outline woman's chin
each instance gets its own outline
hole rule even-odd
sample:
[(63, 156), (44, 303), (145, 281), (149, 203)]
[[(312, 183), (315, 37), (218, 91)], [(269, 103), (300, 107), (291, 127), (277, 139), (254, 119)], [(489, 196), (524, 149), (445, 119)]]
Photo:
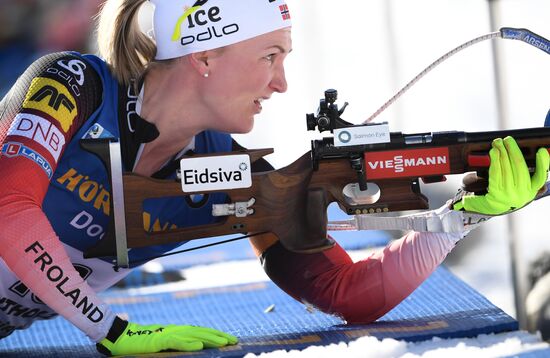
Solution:
[(254, 126), (254, 116), (251, 116), (243, 120), (242, 117), (237, 121), (231, 121), (231, 124), (227, 123), (226, 125), (219, 126), (216, 128), (211, 128), (211, 129), (226, 133), (233, 134), (245, 134), (251, 132)]
[(252, 131), (254, 126), (254, 118), (249, 119), (249, 120), (242, 123), (242, 126), (240, 126), (233, 131), (232, 132), (232, 133), (237, 134), (244, 134), (248, 133)]

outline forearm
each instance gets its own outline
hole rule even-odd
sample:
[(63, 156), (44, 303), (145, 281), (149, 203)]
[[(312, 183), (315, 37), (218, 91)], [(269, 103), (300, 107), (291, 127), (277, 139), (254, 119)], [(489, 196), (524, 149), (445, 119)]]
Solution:
[(279, 243), (268, 249), (262, 256), (262, 262), (267, 274), (280, 288), (299, 301), (306, 301), (325, 312), (342, 316), (349, 323), (367, 323), (378, 319), (398, 304), (426, 279), (444, 259), (448, 253), (454, 246), (457, 238), (446, 234), (422, 233), (410, 232), (402, 238), (391, 243), (387, 247), (363, 260), (354, 263), (348, 255), (339, 245), (319, 253), (311, 254), (300, 254), (288, 251)]
[(419, 285), (423, 283), (442, 262), (455, 245), (459, 238), (445, 233), (415, 232), (411, 231), (401, 238), (392, 242), (382, 250), (363, 261), (380, 261), (381, 273), (383, 285), (385, 302), (379, 316), (383, 315), (412, 293)]
[(105, 337), (115, 316), (85, 281), (80, 276), (73, 266), (61, 243), (55, 234), (49, 222), (39, 207), (30, 205), (23, 205), (19, 204), (7, 204), (0, 206), (0, 242), (0, 255), (14, 274), (37, 296), (47, 305), (57, 313), (64, 317), (88, 335), (92, 340), (97, 341)]

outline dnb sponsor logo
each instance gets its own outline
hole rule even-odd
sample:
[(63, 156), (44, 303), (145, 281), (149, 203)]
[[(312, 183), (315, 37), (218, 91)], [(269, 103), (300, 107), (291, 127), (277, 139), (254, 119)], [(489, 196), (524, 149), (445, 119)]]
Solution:
[(417, 177), (446, 174), (450, 173), (450, 164), (448, 148), (442, 147), (440, 148), (420, 149), (397, 151), (371, 152), (365, 153), (365, 163), (367, 163), (366, 176), (369, 179), (377, 179), (401, 177)]
[(39, 77), (32, 80), (32, 81), (23, 104), (23, 108), (28, 109), (33, 109), (47, 114), (59, 122), (64, 132), (67, 133), (78, 113), (75, 99), (64, 85), (52, 79)]
[(7, 134), (9, 136), (20, 136), (28, 138), (39, 144), (49, 152), (57, 163), (63, 147), (65, 143), (65, 137), (58, 129), (58, 128), (49, 121), (41, 117), (29, 114), (19, 114), (15, 117), (14, 122)]
[[(223, 19), (220, 15), (221, 11), (219, 7), (213, 6), (207, 9), (201, 9), (209, 0), (198, 0), (192, 7), (186, 8), (183, 15), (178, 20), (172, 35), (172, 41), (180, 41), (181, 45), (184, 46), (197, 42), (201, 42), (210, 40), (214, 37), (218, 38), (236, 33), (240, 30), (239, 25), (236, 23), (229, 24), (224, 26), (219, 26), (217, 23)], [(187, 29), (192, 29), (198, 26), (206, 26), (206, 30), (195, 35), (188, 35), (182, 36), (181, 28), (187, 19)]]
[(9, 158), (18, 157), (20, 156), (31, 160), (40, 166), (44, 171), (48, 177), (48, 179), (52, 179), (53, 171), (51, 166), (45, 158), (35, 151), (31, 149), (20, 143), (14, 142), (7, 142), (2, 147), (2, 154)]

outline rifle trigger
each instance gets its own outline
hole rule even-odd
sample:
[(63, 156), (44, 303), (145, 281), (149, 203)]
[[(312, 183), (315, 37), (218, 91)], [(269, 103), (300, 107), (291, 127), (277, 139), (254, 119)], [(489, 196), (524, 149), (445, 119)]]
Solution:
[(255, 202), (255, 198), (251, 198), (248, 202), (240, 202), (224, 204), (213, 204), (212, 211), (212, 215), (216, 217), (225, 216), (229, 216), (233, 215), (237, 217), (245, 217), (254, 213), (254, 211), (251, 207)]

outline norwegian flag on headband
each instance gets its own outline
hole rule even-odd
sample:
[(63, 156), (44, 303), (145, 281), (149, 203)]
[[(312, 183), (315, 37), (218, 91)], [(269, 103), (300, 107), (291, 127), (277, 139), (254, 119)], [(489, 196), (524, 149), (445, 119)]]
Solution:
[(286, 4), (282, 5), (280, 5), (279, 8), (280, 9), (283, 20), (290, 20), (290, 13)]

